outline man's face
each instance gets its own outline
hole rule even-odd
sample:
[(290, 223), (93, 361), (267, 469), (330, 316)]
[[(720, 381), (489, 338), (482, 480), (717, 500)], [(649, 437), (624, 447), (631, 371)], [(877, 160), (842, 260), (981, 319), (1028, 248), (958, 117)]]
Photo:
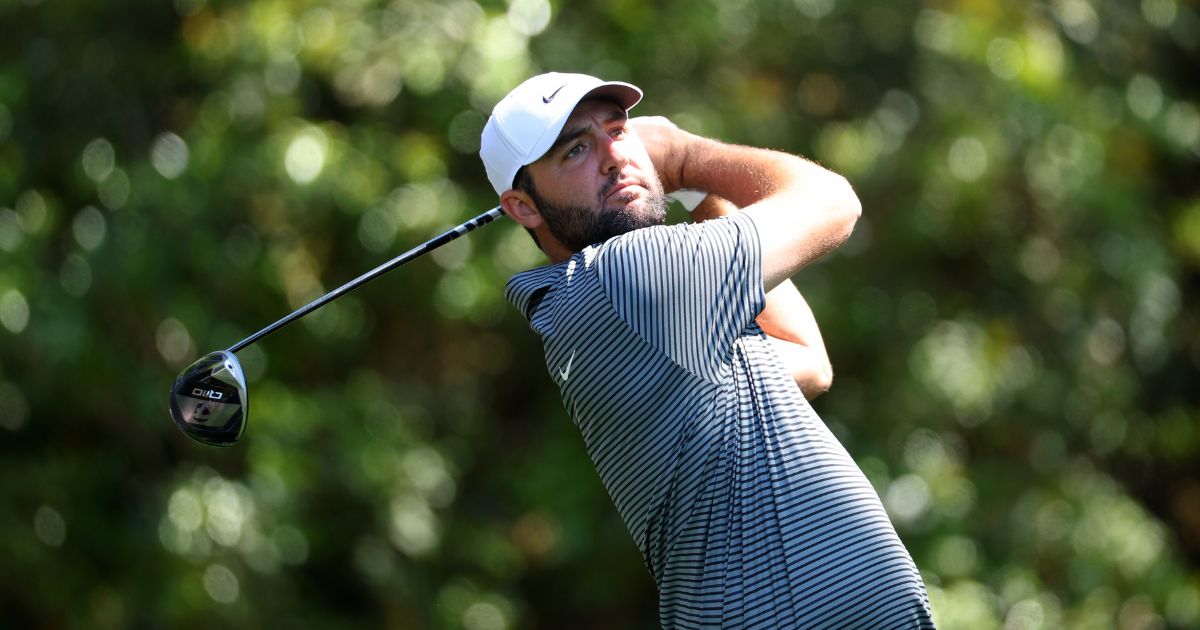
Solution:
[(586, 100), (576, 107), (555, 143), (542, 158), (527, 167), (534, 185), (528, 190), (551, 233), (573, 252), (588, 246), (639, 228), (661, 224), (665, 221), (666, 202), (661, 183), (642, 142), (627, 127), (627, 114), (621, 107), (608, 101)]

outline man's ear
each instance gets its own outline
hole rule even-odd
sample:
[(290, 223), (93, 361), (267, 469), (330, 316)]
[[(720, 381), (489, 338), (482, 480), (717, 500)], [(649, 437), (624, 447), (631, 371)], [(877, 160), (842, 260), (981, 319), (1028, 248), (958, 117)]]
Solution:
[(533, 199), (526, 192), (516, 189), (510, 189), (501, 194), (500, 203), (505, 214), (526, 228), (533, 230), (541, 226), (544, 222)]

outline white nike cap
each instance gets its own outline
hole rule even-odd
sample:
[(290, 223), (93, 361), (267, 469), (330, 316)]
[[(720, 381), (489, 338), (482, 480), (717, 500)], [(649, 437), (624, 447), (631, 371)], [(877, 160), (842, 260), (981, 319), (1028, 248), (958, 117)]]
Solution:
[(512, 188), (517, 171), (523, 166), (538, 160), (553, 144), (569, 116), (579, 102), (590, 96), (610, 99), (628, 111), (642, 99), (642, 91), (635, 86), (622, 82), (606, 82), (589, 75), (551, 72), (530, 78), (511, 91), (495, 107), (482, 132), (480, 152), (489, 180), (498, 194)]

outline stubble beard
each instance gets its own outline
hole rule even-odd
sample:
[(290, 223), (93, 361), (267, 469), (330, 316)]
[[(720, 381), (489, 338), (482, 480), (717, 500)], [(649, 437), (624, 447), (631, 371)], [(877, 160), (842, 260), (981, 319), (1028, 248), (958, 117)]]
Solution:
[[(618, 183), (619, 173), (615, 173), (598, 192), (594, 208), (568, 203), (557, 203), (544, 198), (535, 189), (528, 191), (551, 233), (574, 253), (586, 247), (635, 230), (665, 223), (667, 202), (661, 182), (653, 172), (644, 183), (649, 194), (645, 199), (644, 209), (634, 210), (627, 205), (617, 210), (606, 208), (607, 196)], [(615, 200), (628, 202), (633, 199), (622, 199), (619, 193)]]

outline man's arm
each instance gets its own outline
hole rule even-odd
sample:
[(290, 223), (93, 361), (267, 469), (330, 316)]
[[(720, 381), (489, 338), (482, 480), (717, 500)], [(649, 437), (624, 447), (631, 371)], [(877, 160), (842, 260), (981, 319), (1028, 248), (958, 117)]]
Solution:
[[(790, 279), (785, 279), (767, 293), (765, 307), (755, 320), (768, 336), (776, 352), (807, 399), (811, 400), (828, 390), (832, 383), (833, 371), (817, 322), (809, 306)], [(696, 221), (702, 221), (737, 212), (737, 207), (714, 194), (709, 194), (692, 212), (692, 218)]]
[(769, 292), (802, 268), (843, 243), (850, 235), (862, 208), (849, 183), (841, 176), (800, 157), (776, 151), (721, 143), (680, 130), (664, 118), (632, 118), (630, 126), (643, 141), (667, 192), (685, 188), (704, 190), (728, 200), (754, 217), (760, 233), (764, 289)]

